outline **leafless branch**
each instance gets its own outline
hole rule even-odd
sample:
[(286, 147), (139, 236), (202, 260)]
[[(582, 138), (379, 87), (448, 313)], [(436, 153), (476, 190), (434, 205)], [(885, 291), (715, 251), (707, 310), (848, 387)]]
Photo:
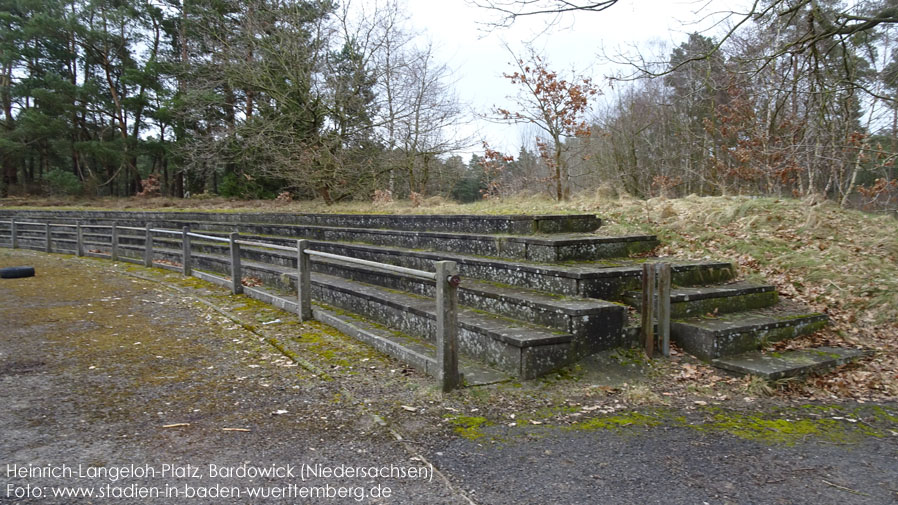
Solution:
[(473, 5), (497, 12), (500, 17), (497, 21), (488, 24), (494, 27), (509, 27), (520, 17), (555, 15), (556, 16), (576, 11), (593, 12), (601, 12), (613, 6), (619, 0), (580, 1), (562, 0), (469, 0)]

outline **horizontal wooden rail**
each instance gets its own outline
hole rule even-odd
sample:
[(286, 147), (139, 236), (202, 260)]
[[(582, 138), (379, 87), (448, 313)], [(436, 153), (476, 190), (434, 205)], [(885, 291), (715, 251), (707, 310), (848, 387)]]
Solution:
[(376, 268), (387, 271), (404, 274), (426, 280), (436, 280), (437, 276), (436, 272), (431, 272), (403, 267), (377, 262), (334, 254), (311, 250), (307, 250), (303, 251), (311, 256), (320, 257), (342, 261)]
[(155, 233), (167, 234), (172, 235), (178, 235), (178, 236), (182, 235), (182, 231), (177, 230), (157, 229), (150, 229), (150, 232)]
[(228, 238), (213, 236), (200, 234), (192, 232), (188, 232), (187, 235), (191, 237), (228, 243), (230, 242), (230, 239)]
[(241, 240), (235, 240), (238, 244), (251, 246), (260, 247), (283, 251), (296, 253), (298, 251), (297, 247), (293, 247), (255, 241)]

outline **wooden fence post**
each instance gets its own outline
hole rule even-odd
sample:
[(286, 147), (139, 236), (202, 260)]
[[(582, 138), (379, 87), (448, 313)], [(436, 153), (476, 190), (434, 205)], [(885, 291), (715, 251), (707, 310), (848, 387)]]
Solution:
[(457, 321), (458, 305), (457, 287), (460, 281), (456, 263), (452, 261), (436, 261), (435, 265), (436, 269), (436, 310), (437, 314), (436, 345), (438, 377), (443, 392), (447, 392), (458, 387), (460, 382), (458, 367), (458, 325)]
[(117, 222), (113, 221), (112, 225), (111, 234), (111, 259), (118, 262), (119, 258), (118, 248), (119, 242)]
[(52, 244), (51, 227), (49, 222), (45, 224), (45, 233), (46, 237), (45, 250), (46, 253), (52, 253)]
[(83, 234), (82, 225), (80, 221), (76, 221), (76, 256), (82, 257), (84, 253), (83, 246)]
[(11, 218), (10, 222), (11, 226), (11, 244), (13, 249), (19, 248), (18, 247), (17, 226), (14, 218)]
[(648, 263), (643, 264), (642, 279), (642, 303), (641, 307), (642, 317), (642, 337), (646, 355), (651, 358), (654, 351), (654, 329), (653, 312), (655, 301), (655, 265)]
[(189, 234), (190, 230), (190, 226), (184, 226), (182, 230), (182, 276), (192, 276), (191, 244), (191, 238)]
[(670, 338), (670, 322), (671, 310), (670, 306), (671, 298), (671, 267), (670, 263), (665, 262), (658, 265), (658, 331), (661, 350), (663, 356), (668, 357), (670, 356), (669, 342)]
[(243, 293), (240, 253), (240, 249), (239, 245), (236, 241), (239, 236), (239, 232), (231, 232), (229, 237), (231, 268), (232, 290), (232, 294), (239, 294)]
[(153, 267), (153, 239), (151, 230), (151, 226), (148, 222), (146, 225), (145, 238), (144, 262), (144, 266), (149, 267)]
[(297, 313), (301, 321), (312, 320), (311, 295), (311, 266), (310, 257), (306, 250), (309, 246), (309, 241), (301, 238), (297, 243)]

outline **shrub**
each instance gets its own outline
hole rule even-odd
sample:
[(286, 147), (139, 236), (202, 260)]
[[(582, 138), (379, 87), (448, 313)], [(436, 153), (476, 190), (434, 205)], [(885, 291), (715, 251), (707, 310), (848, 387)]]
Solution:
[(82, 193), (83, 189), (82, 183), (76, 175), (70, 172), (56, 168), (44, 175), (44, 180), (50, 193), (54, 195), (77, 195)]

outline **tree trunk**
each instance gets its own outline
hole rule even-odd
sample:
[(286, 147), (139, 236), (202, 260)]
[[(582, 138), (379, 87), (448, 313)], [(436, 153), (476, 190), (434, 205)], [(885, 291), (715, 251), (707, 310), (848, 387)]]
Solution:
[(555, 175), (554, 175), (556, 186), (556, 199), (558, 202), (565, 200), (564, 183), (562, 179), (563, 174), (562, 159), (562, 155), (560, 139), (557, 136), (554, 140), (554, 156), (553, 156), (555, 168)]
[[(15, 127), (15, 122), (12, 115), (11, 84), (12, 66), (11, 63), (3, 66), (3, 74), (0, 78), (0, 99), (2, 103), (5, 121), (3, 126), (10, 133)], [(0, 190), (3, 197), (8, 196), (9, 187), (17, 183), (17, 163), (12, 153), (4, 150), (2, 156), (2, 184), (0, 184)]]

